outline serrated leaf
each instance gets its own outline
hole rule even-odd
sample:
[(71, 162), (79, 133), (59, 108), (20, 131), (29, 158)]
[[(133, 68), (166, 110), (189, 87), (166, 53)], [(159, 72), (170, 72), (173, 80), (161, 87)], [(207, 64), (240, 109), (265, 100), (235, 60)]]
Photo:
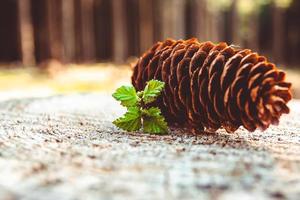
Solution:
[(139, 98), (137, 95), (135, 88), (132, 86), (123, 86), (119, 88), (112, 95), (116, 100), (121, 101), (121, 105), (128, 107), (137, 105)]
[(136, 131), (140, 129), (141, 127), (141, 113), (139, 108), (137, 107), (129, 107), (127, 112), (123, 116), (119, 118), (114, 121), (113, 120), (113, 124), (122, 129), (128, 131)]
[(161, 114), (160, 108), (152, 107), (151, 108), (142, 110), (144, 115), (145, 115), (143, 119), (143, 130), (146, 132), (151, 133), (162, 134), (167, 133), (168, 129), (168, 127), (164, 117)]
[(163, 89), (165, 85), (165, 83), (157, 80), (152, 80), (148, 82), (144, 90), (143, 95), (142, 97), (145, 104), (151, 103), (151, 102), (155, 101), (155, 100), (159, 95)]

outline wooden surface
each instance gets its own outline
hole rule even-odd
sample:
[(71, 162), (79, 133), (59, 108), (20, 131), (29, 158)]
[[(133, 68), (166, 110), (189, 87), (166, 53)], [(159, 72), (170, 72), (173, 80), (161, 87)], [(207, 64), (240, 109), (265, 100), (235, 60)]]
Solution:
[(49, 98), (35, 99), (12, 100), (0, 103), (0, 199), (158, 199), (299, 199), (300, 195), (300, 101), (295, 100), (289, 104), (292, 111), (289, 115), (283, 116), (280, 125), (276, 127), (272, 126), (268, 131), (250, 133), (241, 128), (234, 134), (228, 134), (221, 130), (214, 134), (205, 133), (195, 136), (177, 131), (173, 131), (167, 136), (148, 135), (137, 133), (127, 133), (117, 130), (110, 122), (125, 111), (109, 95), (93, 94), (84, 94), (82, 95), (58, 96)]

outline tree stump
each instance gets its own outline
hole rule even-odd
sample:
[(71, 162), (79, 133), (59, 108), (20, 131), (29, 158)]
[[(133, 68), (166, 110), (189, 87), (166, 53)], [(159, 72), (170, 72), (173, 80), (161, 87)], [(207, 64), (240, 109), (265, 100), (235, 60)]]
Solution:
[(134, 199), (243, 199), (248, 198), (265, 199), (269, 198), (286, 199), (297, 199), (300, 195), (300, 100), (295, 100), (290, 103), (291, 113), (282, 117), (279, 126), (271, 126), (267, 131), (250, 133), (240, 127), (235, 134), (229, 134), (221, 130), (214, 134), (206, 133), (195, 135), (175, 130), (164, 136), (121, 132), (110, 122), (125, 111), (110, 95), (96, 94), (77, 94), (79, 95), (57, 96), (48, 98), (12, 100), (0, 103), (0, 195), (2, 199)]

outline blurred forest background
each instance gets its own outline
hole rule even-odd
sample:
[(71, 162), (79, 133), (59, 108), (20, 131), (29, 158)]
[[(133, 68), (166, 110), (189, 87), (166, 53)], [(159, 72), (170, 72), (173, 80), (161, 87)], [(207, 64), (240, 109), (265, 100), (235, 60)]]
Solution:
[(222, 41), (253, 49), (261, 53), (266, 54), (274, 61), (292, 66), (300, 64), (300, 0), (294, 0), (167, 0), (25, 0), (0, 0), (0, 63), (20, 62), (24, 65), (33, 65), (50, 59), (54, 59), (64, 63), (74, 63), (107, 61), (124, 62), (131, 56), (138, 56), (156, 41), (165, 39), (169, 37), (177, 39), (184, 38), (197, 37), (200, 41), (209, 40), (215, 42)]
[(41, 69), (51, 66), (54, 72), (71, 64), (80, 64), (84, 67), (89, 66), (94, 63), (107, 62), (118, 64), (123, 64), (140, 55), (156, 41), (168, 38), (183, 39), (196, 37), (201, 41), (210, 40), (214, 42), (224, 41), (228, 43), (251, 49), (265, 55), (274, 63), (299, 71), (300, 67), (300, 0), (0, 0), (0, 69), (25, 66)]

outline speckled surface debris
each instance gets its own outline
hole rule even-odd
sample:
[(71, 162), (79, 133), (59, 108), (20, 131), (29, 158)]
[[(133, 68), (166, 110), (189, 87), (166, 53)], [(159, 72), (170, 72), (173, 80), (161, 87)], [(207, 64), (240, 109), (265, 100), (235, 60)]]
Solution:
[(170, 135), (162, 136), (120, 132), (110, 122), (125, 111), (109, 95), (97, 94), (83, 94), (39, 99), (12, 100), (0, 103), (0, 199), (144, 199), (287, 199), (299, 199), (300, 195), (300, 101), (294, 100), (289, 105), (292, 110), (291, 114), (283, 116), (279, 126), (273, 126), (265, 132), (258, 132), (250, 133), (240, 128), (236, 134), (228, 134), (223, 131), (213, 134), (204, 133), (196, 136), (173, 130)]

